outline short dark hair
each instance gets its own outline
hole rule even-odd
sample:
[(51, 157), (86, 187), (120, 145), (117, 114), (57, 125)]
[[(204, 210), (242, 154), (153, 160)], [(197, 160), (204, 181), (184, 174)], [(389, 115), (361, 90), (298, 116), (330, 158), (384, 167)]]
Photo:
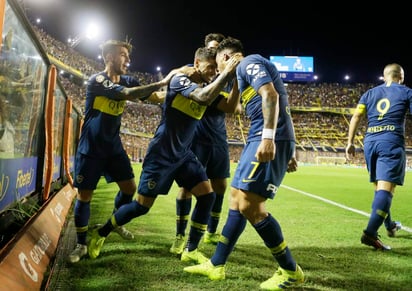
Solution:
[(204, 39), (204, 45), (207, 46), (209, 42), (213, 41), (217, 41), (219, 43), (226, 38), (225, 37), (223, 34), (219, 33), (210, 33), (206, 35)]
[(217, 51), (218, 53), (224, 50), (228, 50), (233, 53), (240, 53), (244, 54), (244, 50), (243, 45), (240, 40), (237, 39), (232, 37), (227, 37), (218, 44)]
[(216, 49), (214, 48), (200, 47), (196, 50), (195, 54), (195, 58), (200, 60), (204, 60), (215, 59), (216, 55)]
[(133, 47), (130, 42), (130, 40), (123, 41), (115, 40), (108, 40), (101, 44), (100, 47), (102, 51), (102, 56), (105, 57), (108, 53), (113, 52), (115, 48), (120, 47), (125, 47), (128, 51), (130, 53)]

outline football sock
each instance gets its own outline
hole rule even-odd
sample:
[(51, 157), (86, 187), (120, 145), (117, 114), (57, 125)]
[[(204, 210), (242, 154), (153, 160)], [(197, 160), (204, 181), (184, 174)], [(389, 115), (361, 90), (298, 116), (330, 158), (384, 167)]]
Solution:
[(88, 224), (90, 216), (90, 200), (89, 202), (85, 202), (78, 200), (77, 199), (75, 204), (74, 211), (74, 219), (76, 230), (77, 239), (77, 243), (85, 245), (86, 243), (87, 238)]
[(392, 200), (392, 195), (389, 191), (383, 190), (377, 190), (374, 200), (372, 204), (372, 209), (367, 227), (365, 230), (365, 233), (372, 236), (377, 236), (377, 231), (384, 221), (384, 220), (389, 212)]
[(263, 220), (253, 226), (257, 232), (263, 240), (265, 244), (270, 250), (273, 256), (278, 263), (283, 269), (295, 271), (296, 269), (296, 263), (292, 256), (290, 251), (285, 241), (284, 240), (280, 225), (274, 217), (270, 214)]
[(176, 199), (176, 235), (180, 234), (184, 236), (185, 235), (185, 231), (187, 227), (189, 216), (191, 209), (192, 198), (188, 198), (190, 199)]
[(246, 226), (247, 222), (246, 218), (238, 211), (236, 210), (229, 209), (228, 216), (225, 224), (222, 230), (220, 240), (217, 245), (216, 249), (211, 259), (212, 265), (216, 266), (225, 264), (237, 241), (241, 234), (244, 230)]
[(150, 209), (140, 204), (135, 200), (133, 201), (120, 207), (112, 216), (100, 230), (99, 228), (99, 235), (102, 236), (107, 237), (110, 232), (117, 226), (126, 224), (134, 218), (146, 214)]
[(389, 210), (387, 215), (385, 219), (384, 220), (384, 224), (386, 229), (391, 229), (392, 225), (392, 220), (390, 212), (390, 210)]
[(118, 191), (118, 192), (115, 198), (114, 203), (114, 208), (113, 213), (117, 211), (117, 209), (118, 209), (123, 205), (131, 202), (133, 198), (133, 194), (128, 194), (121, 192), (123, 191)]
[(214, 202), (215, 198), (215, 193), (213, 192), (208, 193), (208, 194), (196, 197), (196, 204), (194, 208), (192, 213), (190, 230), (188, 240), (186, 247), (191, 251), (197, 248), (199, 244), (200, 240), (204, 233), (206, 229), (208, 220), (210, 215), (210, 211)]
[(219, 222), (222, 209), (224, 194), (217, 194), (216, 192), (216, 198), (212, 208), (210, 217), (208, 222), (208, 226), (207, 229), (209, 233), (215, 233)]

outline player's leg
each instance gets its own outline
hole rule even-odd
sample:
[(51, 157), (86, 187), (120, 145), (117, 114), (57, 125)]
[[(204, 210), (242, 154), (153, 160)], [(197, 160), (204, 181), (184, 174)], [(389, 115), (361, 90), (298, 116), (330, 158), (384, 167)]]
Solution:
[[(393, 194), (397, 185), (402, 185), (404, 180), (406, 159), (404, 149), (391, 143), (380, 142), (375, 143), (367, 143), (365, 146), (365, 155), (371, 182), (375, 182), (376, 189), (372, 205), (372, 209), (366, 229), (364, 229), (361, 239), (362, 243), (373, 247), (380, 250), (391, 250), (390, 246), (383, 244), (378, 235), (378, 230), (384, 222), (387, 216), (390, 212)], [(374, 160), (372, 156), (377, 156)], [(371, 154), (376, 153), (375, 155)]]
[(74, 185), (78, 190), (78, 191), (74, 207), (74, 221), (76, 230), (77, 242), (74, 250), (68, 255), (68, 262), (75, 263), (87, 254), (87, 233), (89, 228), (90, 210), (90, 204), (94, 190), (101, 176), (101, 172), (103, 168), (104, 162), (99, 159), (92, 159), (89, 157), (78, 153), (76, 156)]
[[(146, 158), (139, 181), (138, 192), (136, 199), (129, 203), (121, 206), (107, 221), (102, 227), (93, 231), (88, 250), (90, 258), (96, 258), (99, 254), (104, 242), (106, 238), (116, 227), (121, 226), (129, 222), (134, 218), (144, 215), (149, 212), (158, 194), (156, 193), (168, 193), (174, 180), (174, 167), (166, 167), (155, 158), (148, 159)], [(156, 184), (152, 182), (156, 180)]]
[(177, 254), (182, 254), (185, 244), (185, 234), (188, 222), (191, 209), (192, 195), (191, 193), (183, 188), (179, 188), (179, 192), (176, 198), (176, 235), (173, 243), (170, 249), (169, 248), (170, 253)]
[(101, 228), (95, 229), (92, 231), (91, 238), (88, 247), (89, 258), (96, 259), (99, 255), (104, 242), (108, 235), (118, 227), (123, 225), (129, 222), (134, 218), (144, 215), (148, 213), (156, 198), (157, 197), (148, 197), (138, 194), (136, 199), (131, 202), (120, 207)]
[[(129, 158), (126, 152), (125, 151), (115, 156), (109, 158), (104, 172), (105, 178), (108, 183), (112, 182), (116, 182), (119, 186), (119, 190), (114, 199), (114, 208), (112, 213), (115, 213), (122, 205), (127, 204), (131, 202), (136, 191), (136, 186), (134, 172)], [(118, 226), (113, 230), (118, 234), (125, 240), (130, 240), (134, 238), (133, 233), (128, 230), (123, 226)]]
[(222, 179), (211, 179), (212, 188), (216, 194), (215, 202), (212, 207), (211, 214), (208, 223), (207, 230), (204, 237), (204, 242), (206, 243), (217, 244), (221, 235), (217, 231), (218, 224), (219, 224), (222, 213), (222, 209), (227, 183), (226, 178)]
[(250, 184), (249, 191), (244, 191), (240, 197), (239, 208), (241, 212), (253, 226), (279, 266), (272, 277), (261, 283), (260, 288), (266, 290), (272, 290), (277, 286), (289, 286), (289, 287), (303, 283), (304, 279), (303, 272), (292, 255), (291, 251), (285, 241), (281, 227), (278, 221), (266, 210), (265, 203), (268, 199), (273, 199), (287, 171), (289, 162), (292, 157), (294, 149), (294, 142), (276, 142), (276, 149), (275, 158), (269, 163), (263, 163), (257, 167), (263, 167), (256, 170), (257, 174), (252, 177), (257, 181)]
[(215, 202), (212, 207), (211, 214), (208, 223), (207, 230), (205, 233), (203, 241), (207, 243), (217, 244), (221, 235), (216, 231), (222, 215), (222, 207), (227, 186), (227, 180), (230, 176), (230, 162), (228, 146), (227, 144), (223, 144), (219, 146), (214, 145), (206, 148), (207, 152), (200, 156), (199, 158), (205, 166), (207, 175), (209, 177), (213, 190), (216, 194)]
[(211, 185), (204, 169), (194, 154), (182, 165), (177, 169), (176, 180), (178, 184), (186, 189), (190, 189), (190, 191), (196, 198), (196, 203), (193, 209), (187, 243), (181, 257), (181, 261), (194, 261), (200, 263), (208, 259), (198, 251), (198, 245), (205, 232), (210, 215), (210, 212), (215, 199), (215, 194), (212, 189)]

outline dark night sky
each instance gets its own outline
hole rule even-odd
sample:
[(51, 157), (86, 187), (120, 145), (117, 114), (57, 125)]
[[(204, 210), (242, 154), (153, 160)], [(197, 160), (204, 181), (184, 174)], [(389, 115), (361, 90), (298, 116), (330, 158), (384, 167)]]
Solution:
[(354, 82), (377, 82), (386, 63), (397, 62), (405, 68), (405, 84), (412, 86), (412, 59), (409, 55), (409, 36), (411, 32), (408, 28), (406, 8), (395, 6), (360, 8), (350, 3), (340, 4), (337, 0), (326, 6), (316, 6), (312, 3), (299, 4), (295, 1), (250, 1), (251, 5), (241, 5), (239, 1), (210, 0), (206, 1), (112, 0), (24, 0), (26, 12), (32, 20), (39, 16), (42, 20), (41, 27), (50, 34), (61, 41), (65, 41), (69, 35), (78, 35), (83, 27), (89, 22), (95, 19), (102, 31), (100, 41), (83, 40), (77, 48), (83, 54), (94, 57), (99, 54), (98, 44), (109, 38), (124, 39), (130, 37), (134, 46), (131, 70), (136, 71), (144, 71), (154, 73), (157, 66), (161, 67), (164, 74), (171, 69), (192, 62), (195, 49), (203, 44), (203, 36), (211, 32), (218, 32), (238, 38), (243, 42), (247, 54), (258, 53), (266, 57), (277, 55), (290, 55), (313, 56), (315, 73), (319, 76), (319, 81), (332, 82), (341, 82), (345, 74), (349, 74)]

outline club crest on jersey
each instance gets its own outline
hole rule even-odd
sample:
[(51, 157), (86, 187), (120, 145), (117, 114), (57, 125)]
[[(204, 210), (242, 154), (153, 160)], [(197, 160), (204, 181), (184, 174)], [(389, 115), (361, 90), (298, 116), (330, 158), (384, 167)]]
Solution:
[(105, 81), (104, 79), (103, 86), (107, 88), (108, 88), (113, 86), (113, 82), (107, 79)]
[(252, 75), (252, 76), (257, 74), (258, 73), (260, 69), (260, 65), (258, 64), (249, 64), (248, 66), (247, 64), (246, 71), (248, 75)]
[(184, 76), (179, 79), (179, 83), (181, 86), (188, 87), (191, 82), (187, 77)]
[(156, 182), (152, 180), (148, 181), (148, 187), (151, 191), (152, 190), (156, 187)]
[(76, 182), (80, 184), (81, 183), (83, 182), (84, 178), (84, 176), (82, 175), (77, 175), (76, 178)]
[(102, 75), (98, 75), (97, 77), (96, 75), (96, 82), (98, 83), (102, 83), (105, 79), (106, 78)]

